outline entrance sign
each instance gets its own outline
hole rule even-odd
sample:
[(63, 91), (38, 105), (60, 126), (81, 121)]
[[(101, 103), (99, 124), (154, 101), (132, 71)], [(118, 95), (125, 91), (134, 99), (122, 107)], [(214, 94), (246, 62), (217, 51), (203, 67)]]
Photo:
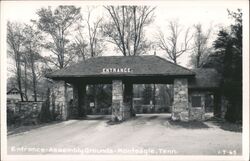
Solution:
[(102, 69), (102, 73), (131, 73), (132, 72), (131, 68), (125, 68), (127, 67), (123, 68), (104, 68)]
[(90, 102), (90, 107), (94, 107), (94, 105), (95, 107), (94, 102)]

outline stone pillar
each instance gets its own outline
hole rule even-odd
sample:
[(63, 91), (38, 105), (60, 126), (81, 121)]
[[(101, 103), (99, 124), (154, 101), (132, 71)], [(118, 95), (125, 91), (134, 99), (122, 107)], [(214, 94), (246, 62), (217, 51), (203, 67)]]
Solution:
[(51, 97), (50, 95), (51, 101), (51, 105), (52, 113), (60, 113), (61, 115), (61, 119), (63, 120), (67, 120), (68, 118), (68, 111), (67, 94), (67, 87), (65, 82), (63, 81), (55, 81), (55, 82), (52, 88), (51, 93)]
[(123, 102), (124, 108), (124, 119), (127, 119), (133, 116), (135, 116), (135, 111), (133, 109), (133, 84), (128, 82), (124, 84), (124, 98)]
[(78, 117), (85, 117), (86, 115), (86, 104), (87, 100), (86, 95), (86, 84), (82, 83), (83, 84), (79, 84), (78, 89)]
[(112, 118), (111, 116), (112, 121), (123, 121), (124, 119), (123, 114), (122, 110), (123, 112), (123, 87), (122, 80), (113, 80), (112, 83)]
[(172, 117), (171, 115), (172, 120), (188, 121), (189, 120), (188, 107), (188, 80), (185, 78), (176, 78), (174, 81), (174, 98), (172, 112)]

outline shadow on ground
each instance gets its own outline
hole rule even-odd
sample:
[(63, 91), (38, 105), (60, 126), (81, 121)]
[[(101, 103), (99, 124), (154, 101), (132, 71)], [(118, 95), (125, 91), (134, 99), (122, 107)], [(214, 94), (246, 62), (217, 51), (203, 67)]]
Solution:
[(107, 115), (87, 115), (86, 117), (81, 120), (110, 120), (111, 116)]
[(159, 117), (155, 115), (156, 116), (152, 116), (147, 119), (149, 120), (157, 119)]
[(181, 122), (183, 121), (174, 121), (170, 119), (166, 120), (168, 121), (170, 125), (174, 128), (178, 128), (178, 127), (182, 128), (191, 129), (201, 129), (208, 128), (210, 127), (203, 122), (197, 121)]
[(8, 127), (7, 134), (7, 136), (15, 134), (17, 134), (29, 131), (35, 129), (50, 125), (54, 125), (63, 122), (61, 121), (52, 121), (54, 122), (45, 123), (34, 125), (23, 125), (16, 127)]
[(242, 124), (238, 123), (231, 123), (221, 119), (215, 118), (214, 117), (205, 122), (212, 123), (214, 125), (215, 125), (222, 129), (222, 130), (234, 132), (242, 132)]

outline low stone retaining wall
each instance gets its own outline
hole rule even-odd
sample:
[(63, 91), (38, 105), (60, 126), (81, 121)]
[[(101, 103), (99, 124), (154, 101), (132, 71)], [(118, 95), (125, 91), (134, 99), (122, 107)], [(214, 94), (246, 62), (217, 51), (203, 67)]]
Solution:
[(37, 102), (8, 102), (7, 105), (7, 115), (8, 123), (11, 124), (36, 124), (38, 123), (39, 115), (41, 111), (43, 102), (41, 101)]
[(196, 108), (192, 107), (189, 109), (189, 121), (204, 121), (205, 117), (205, 112), (204, 108), (200, 107)]

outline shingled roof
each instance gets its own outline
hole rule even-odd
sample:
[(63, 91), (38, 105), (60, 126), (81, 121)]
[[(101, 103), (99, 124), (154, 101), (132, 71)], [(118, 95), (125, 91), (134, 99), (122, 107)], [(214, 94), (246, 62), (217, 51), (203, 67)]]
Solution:
[[(71, 66), (62, 69), (49, 74), (47, 77), (51, 78), (78, 77), (85, 77), (116, 76), (192, 76), (196, 75), (194, 72), (188, 69), (181, 66), (175, 64), (160, 57), (151, 55), (145, 56), (104, 56), (87, 59), (86, 61), (83, 61)], [(118, 70), (118, 72), (105, 72), (107, 68), (107, 70), (111, 69)], [(129, 72), (122, 72), (123, 69), (129, 70)]]
[(203, 89), (214, 88), (218, 88), (220, 84), (221, 75), (213, 68), (196, 68), (198, 69), (193, 69), (191, 70), (195, 72), (195, 76), (194, 78), (190, 80), (189, 85), (189, 89)]

